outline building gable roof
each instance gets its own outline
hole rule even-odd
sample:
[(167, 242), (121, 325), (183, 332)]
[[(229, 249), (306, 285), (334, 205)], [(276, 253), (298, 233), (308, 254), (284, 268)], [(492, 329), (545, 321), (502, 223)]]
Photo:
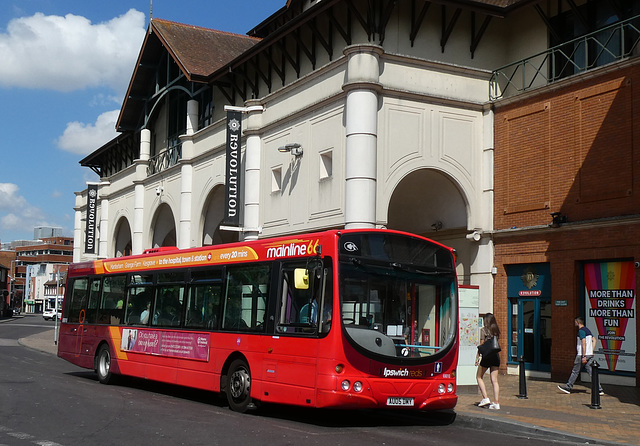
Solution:
[(151, 20), (152, 30), (156, 32), (159, 38), (170, 54), (190, 81), (198, 81), (205, 82), (208, 76), (257, 43), (260, 39), (246, 36), (158, 19)]
[(208, 77), (261, 40), (257, 38), (220, 31), (155, 18), (150, 21), (147, 34), (143, 43), (116, 126), (119, 131), (136, 129), (144, 112), (144, 103), (149, 93), (149, 86), (155, 84), (155, 70), (164, 50), (168, 53), (188, 80), (194, 82), (207, 82)]

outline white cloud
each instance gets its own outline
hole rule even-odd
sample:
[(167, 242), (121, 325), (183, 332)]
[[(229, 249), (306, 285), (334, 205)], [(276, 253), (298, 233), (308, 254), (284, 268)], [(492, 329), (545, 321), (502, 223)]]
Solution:
[(130, 79), (145, 32), (145, 14), (132, 8), (126, 13), (107, 22), (93, 24), (86, 18), (71, 14), (60, 16), (46, 16), (40, 13), (10, 21), (7, 27), (7, 33), (0, 34), (0, 87), (14, 87), (50, 89), (58, 91), (70, 91), (90, 87), (107, 86), (120, 93), (124, 91)]
[(0, 183), (0, 229), (11, 231), (24, 231), (25, 228), (31, 228), (41, 225), (47, 225), (42, 210), (29, 204), (25, 198), (19, 194), (19, 187), (11, 183)]
[(75, 121), (68, 124), (62, 136), (58, 139), (57, 144), (63, 150), (77, 154), (86, 155), (94, 151), (112, 139), (116, 137), (117, 133), (115, 129), (115, 124), (120, 110), (114, 110), (100, 114), (94, 124), (86, 124)]

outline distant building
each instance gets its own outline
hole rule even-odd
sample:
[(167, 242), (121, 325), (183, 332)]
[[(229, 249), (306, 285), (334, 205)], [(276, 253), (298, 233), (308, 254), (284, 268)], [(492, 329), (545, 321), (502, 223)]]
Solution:
[(25, 293), (28, 312), (35, 313), (40, 313), (47, 309), (55, 308), (57, 303), (57, 307), (61, 307), (64, 296), (65, 283), (68, 264), (62, 264), (42, 263), (27, 266), (27, 279)]
[(38, 240), (41, 239), (55, 237), (62, 237), (63, 231), (61, 227), (55, 227), (41, 226), (34, 228), (34, 239)]
[(38, 244), (16, 247), (16, 255), (13, 291), (15, 298), (26, 313), (41, 313), (45, 307), (45, 295), (44, 291), (45, 283), (51, 279), (51, 274), (63, 270), (55, 265), (66, 265), (72, 262), (73, 256), (73, 238), (67, 237), (51, 237), (42, 239)]
[[(10, 285), (9, 267), (6, 266), (0, 262), (0, 317), (6, 314), (6, 309), (10, 307), (9, 285)], [(6, 296), (4, 295), (6, 291)]]
[(15, 240), (10, 242), (2, 243), (1, 248), (2, 250), (11, 251), (15, 251), (16, 247), (26, 246), (30, 246), (35, 245), (41, 243), (41, 241), (39, 240)]

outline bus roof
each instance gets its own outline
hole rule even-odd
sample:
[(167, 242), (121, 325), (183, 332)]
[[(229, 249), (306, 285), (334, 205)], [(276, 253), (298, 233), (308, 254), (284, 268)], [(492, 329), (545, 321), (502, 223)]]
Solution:
[(299, 258), (314, 256), (318, 253), (318, 246), (323, 246), (321, 254), (332, 255), (335, 248), (335, 239), (341, 234), (360, 232), (381, 233), (393, 233), (422, 238), (452, 251), (452, 249), (433, 241), (420, 236), (399, 231), (384, 229), (354, 229), (348, 230), (342, 229), (314, 233), (300, 234), (246, 241), (184, 249), (180, 249), (173, 247), (162, 247), (145, 250), (143, 254), (90, 261), (72, 264), (69, 267), (69, 276), (96, 274), (124, 273), (138, 271), (159, 270), (180, 267), (195, 267), (219, 264), (226, 264), (253, 261)]

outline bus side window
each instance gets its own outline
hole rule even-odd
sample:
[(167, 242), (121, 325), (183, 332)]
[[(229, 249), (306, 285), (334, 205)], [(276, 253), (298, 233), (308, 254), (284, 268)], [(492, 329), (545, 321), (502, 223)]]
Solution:
[(220, 296), (221, 288), (220, 284), (201, 284), (190, 287), (187, 305), (186, 322), (184, 326), (198, 328), (206, 328), (213, 329), (218, 328), (218, 316), (220, 309)]
[(152, 319), (151, 314), (151, 306), (153, 294), (153, 288), (149, 287), (134, 287), (129, 288), (128, 297), (128, 302), (126, 312), (126, 323), (132, 325), (149, 325), (149, 321)]
[[(278, 320), (280, 326), (285, 325), (289, 325), (298, 321), (299, 317), (300, 307), (295, 298), (294, 297), (295, 291), (293, 280), (293, 271), (283, 271), (282, 280), (282, 285), (280, 307), (280, 314)], [(277, 327), (283, 332), (288, 330)]]
[(223, 321), (222, 329), (243, 331), (264, 332), (266, 327), (267, 303), (269, 290), (270, 270), (270, 265), (259, 265), (255, 266), (237, 267), (228, 269)]
[(310, 284), (314, 286), (304, 287), (296, 287), (294, 278), (296, 270), (305, 269), (306, 262), (286, 265), (283, 269), (282, 274), (280, 300), (280, 313), (278, 316), (278, 326), (276, 330), (281, 333), (310, 333), (314, 331), (310, 327), (316, 327), (318, 320), (318, 303), (317, 299), (320, 290), (313, 276), (310, 277)]
[[(331, 291), (330, 287), (324, 291), (326, 301), (322, 302), (321, 296), (324, 283), (318, 275), (310, 275), (308, 288), (294, 286), (294, 276), (297, 269), (305, 268), (306, 263), (284, 265), (282, 274), (278, 321), (276, 329), (279, 333), (318, 333), (318, 317), (321, 305), (324, 316), (322, 320), (322, 332), (326, 333), (330, 327), (327, 323), (331, 318)], [(325, 277), (330, 283), (330, 273), (326, 269)]]
[(140, 273), (142, 274), (133, 273), (128, 276), (127, 303), (125, 317), (125, 323), (131, 325), (148, 325), (152, 317), (152, 306), (154, 293), (153, 282), (153, 274)]
[(124, 314), (125, 289), (126, 283), (126, 275), (108, 276), (103, 279), (103, 291), (98, 310), (97, 323), (104, 324), (118, 325), (122, 323)]
[(95, 323), (97, 316), (98, 302), (102, 292), (102, 279), (98, 278), (91, 279), (91, 282), (89, 292), (89, 297), (86, 310), (86, 323)]
[(155, 315), (152, 321), (152, 325), (163, 326), (170, 326), (172, 327), (179, 326), (181, 317), (184, 291), (183, 287), (175, 285), (169, 286), (158, 287), (156, 292), (155, 311)]
[(80, 320), (81, 311), (86, 308), (87, 302), (88, 283), (88, 279), (84, 278), (80, 279), (75, 279), (71, 287), (71, 299), (69, 304), (68, 317), (68, 322), (75, 323), (81, 323), (85, 322)]

